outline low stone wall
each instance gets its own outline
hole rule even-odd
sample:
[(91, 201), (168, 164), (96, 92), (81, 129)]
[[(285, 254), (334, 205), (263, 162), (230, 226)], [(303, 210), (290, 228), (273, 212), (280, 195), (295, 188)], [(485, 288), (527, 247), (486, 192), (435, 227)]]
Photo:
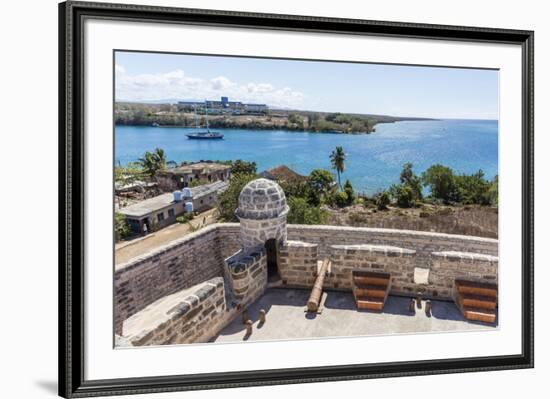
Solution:
[(279, 273), (284, 285), (300, 287), (311, 287), (315, 280), (317, 273), (317, 263), (318, 257), (317, 248), (317, 244), (313, 244), (299, 241), (288, 241), (280, 246), (279, 255)]
[[(136, 335), (123, 337), (134, 346), (177, 344), (183, 344), (207, 341), (218, 333), (228, 319), (223, 278), (219, 277), (209, 280), (194, 292), (190, 293), (172, 309), (162, 309), (163, 303), (153, 303), (142, 312), (167, 314), (166, 320), (162, 319), (155, 325), (150, 324)], [(140, 312), (132, 316), (138, 318), (142, 316)]]
[(498, 256), (498, 240), (487, 238), (418, 231), (374, 228), (315, 225), (288, 225), (288, 240), (295, 240), (318, 244), (319, 258), (329, 257), (331, 245), (348, 245), (363, 244), (392, 246), (414, 250), (419, 262), (430, 262), (432, 252), (453, 251), (471, 252)]
[(267, 267), (266, 250), (262, 245), (257, 247), (239, 251), (225, 260), (228, 272), (227, 274), (231, 283), (233, 297), (238, 304), (245, 306), (255, 301), (264, 292), (267, 285)]
[(331, 272), (325, 279), (324, 286), (337, 289), (352, 289), (352, 271), (382, 271), (391, 273), (392, 288), (392, 292), (405, 294), (411, 292), (405, 291), (403, 285), (413, 281), (414, 267), (416, 263), (416, 251), (396, 247), (362, 244), (358, 245), (332, 245), (330, 248)]
[(391, 273), (391, 294), (415, 295), (419, 292), (428, 297), (438, 297), (444, 299), (452, 299), (454, 283), (456, 278), (496, 283), (498, 279), (498, 258), (491, 255), (450, 251), (432, 253), (430, 265), (426, 267), (419, 267), (416, 251), (407, 249), (389, 246), (363, 245), (334, 245), (330, 247), (331, 251), (330, 259), (332, 263), (331, 272), (325, 279), (324, 286), (328, 288), (341, 289), (352, 289), (352, 271), (382, 271)]
[(436, 252), (432, 254), (432, 264), (429, 276), (429, 290), (435, 290), (445, 297), (451, 297), (455, 280), (456, 278), (497, 284), (498, 280), (498, 257), (473, 253), (449, 251), (443, 252)]
[[(357, 252), (344, 254), (347, 259), (333, 259), (331, 273), (325, 280), (325, 288), (345, 289), (350, 288), (351, 280), (348, 276), (347, 272), (336, 274), (340, 260), (345, 264), (344, 269), (352, 265), (358, 270), (379, 270), (392, 272), (392, 293), (413, 295), (422, 290), (427, 296), (451, 298), (454, 278), (466, 278), (483, 281), (496, 281), (498, 265), (498, 240), (486, 238), (417, 231), (371, 228), (332, 226), (287, 225), (289, 246), (282, 243), (280, 255), (280, 271), (282, 279), (289, 285), (311, 287), (315, 277), (308, 274), (314, 272), (310, 265), (304, 268), (307, 255), (298, 251), (299, 244), (292, 243), (314, 244), (317, 259), (331, 258), (345, 247)], [(239, 225), (235, 223), (218, 225), (222, 252), (238, 248)], [(377, 246), (394, 247), (415, 252), (413, 256), (388, 256), (384, 254), (357, 249), (362, 246)], [(415, 269), (419, 274), (428, 272), (429, 280), (424, 284), (414, 283)], [(453, 257), (452, 252), (469, 253), (458, 262)], [(470, 262), (470, 256), (476, 258)], [(300, 259), (301, 254), (306, 258)]]
[(224, 263), (220, 248), (217, 229), (215, 225), (200, 230), (154, 251), (116, 267), (114, 275), (114, 300), (115, 334), (121, 334), (123, 321), (163, 296), (179, 291), (218, 276), (223, 276)]

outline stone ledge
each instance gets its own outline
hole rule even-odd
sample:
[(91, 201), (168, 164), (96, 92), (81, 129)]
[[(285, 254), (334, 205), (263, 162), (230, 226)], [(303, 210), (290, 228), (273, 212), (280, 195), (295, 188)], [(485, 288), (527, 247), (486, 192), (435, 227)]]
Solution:
[(348, 253), (354, 253), (354, 251), (369, 252), (379, 254), (383, 254), (387, 256), (414, 256), (417, 252), (414, 250), (407, 249), (391, 246), (380, 245), (360, 244), (353, 244), (351, 245), (331, 245), (330, 248), (336, 250), (336, 252), (340, 251), (344, 251)]
[(148, 341), (155, 333), (156, 329), (161, 329), (174, 319), (185, 318), (193, 318), (200, 312), (204, 302), (209, 298), (216, 294), (217, 291), (224, 295), (223, 277), (216, 277), (187, 289), (165, 296), (154, 302), (125, 320), (123, 331), (123, 338), (135, 345), (140, 345)]
[(494, 263), (498, 263), (498, 257), (490, 255), (475, 253), (466, 252), (450, 251), (445, 251), (441, 252), (431, 252), (432, 257), (437, 258), (444, 259), (450, 261), (468, 261), (466, 262), (482, 261)]
[(498, 239), (474, 236), (461, 235), (442, 233), (422, 231), (399, 229), (376, 228), (364, 227), (342, 226), (320, 225), (309, 225), (287, 224), (287, 229), (297, 233), (301, 230), (305, 231), (346, 232), (351, 231), (369, 233), (379, 233), (400, 236), (408, 236), (420, 238), (427, 237), (439, 238), (452, 240), (453, 239), (459, 239), (467, 241), (473, 241), (498, 244)]
[(311, 248), (318, 247), (318, 244), (305, 242), (301, 241), (291, 240), (287, 240), (286, 242), (286, 246), (289, 247), (298, 247)]
[(145, 263), (152, 260), (152, 258), (159, 257), (162, 255), (177, 249), (191, 241), (202, 238), (204, 236), (211, 234), (217, 234), (217, 230), (220, 224), (213, 224), (200, 229), (181, 238), (170, 242), (162, 246), (156, 248), (146, 253), (140, 255), (132, 259), (127, 262), (115, 265), (115, 273), (118, 273), (128, 271)]

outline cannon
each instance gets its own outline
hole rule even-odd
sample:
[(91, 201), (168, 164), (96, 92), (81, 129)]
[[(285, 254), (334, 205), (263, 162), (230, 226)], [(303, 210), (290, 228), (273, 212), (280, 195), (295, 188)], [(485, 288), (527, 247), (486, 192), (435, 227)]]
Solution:
[(323, 260), (316, 279), (313, 286), (310, 296), (307, 303), (307, 312), (317, 312), (320, 304), (322, 293), (324, 280), (328, 270), (330, 263), (328, 259)]

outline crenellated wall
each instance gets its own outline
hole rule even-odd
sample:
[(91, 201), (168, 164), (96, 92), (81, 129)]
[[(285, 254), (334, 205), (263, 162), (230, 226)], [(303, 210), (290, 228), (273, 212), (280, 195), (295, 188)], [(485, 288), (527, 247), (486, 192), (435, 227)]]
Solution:
[(242, 306), (248, 305), (256, 300), (264, 291), (267, 285), (267, 269), (266, 250), (262, 245), (257, 247), (240, 250), (225, 260), (233, 296), (236, 302)]

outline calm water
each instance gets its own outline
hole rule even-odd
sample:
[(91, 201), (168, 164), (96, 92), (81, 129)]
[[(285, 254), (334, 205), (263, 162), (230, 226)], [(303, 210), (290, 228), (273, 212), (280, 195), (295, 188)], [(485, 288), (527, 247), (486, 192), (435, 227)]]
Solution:
[(376, 132), (370, 135), (353, 135), (306, 133), (301, 132), (227, 129), (213, 129), (225, 134), (224, 140), (188, 140), (185, 135), (188, 129), (180, 128), (117, 126), (115, 133), (115, 160), (123, 165), (136, 160), (146, 151), (159, 147), (167, 151), (167, 159), (176, 161), (221, 160), (240, 159), (257, 162), (258, 172), (283, 164), (304, 175), (316, 168), (330, 169), (329, 155), (336, 146), (342, 145), (347, 155), (345, 171), (341, 178), (349, 179), (357, 190), (372, 193), (398, 182), (400, 170), (405, 162), (412, 162), (417, 174), (436, 163), (441, 163), (461, 173), (473, 173), (481, 168), (490, 179), (498, 173), (498, 121), (443, 120), (438, 121), (411, 121), (376, 125)]

